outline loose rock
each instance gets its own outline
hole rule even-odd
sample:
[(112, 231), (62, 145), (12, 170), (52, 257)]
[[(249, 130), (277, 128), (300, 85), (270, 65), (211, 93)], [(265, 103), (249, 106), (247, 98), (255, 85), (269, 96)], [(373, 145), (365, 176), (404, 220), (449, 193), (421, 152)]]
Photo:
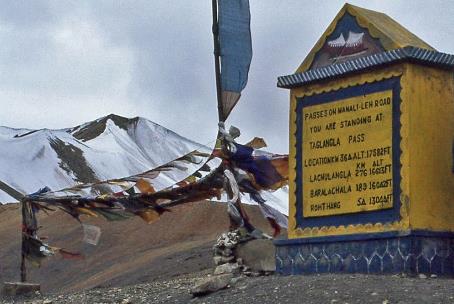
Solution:
[(3, 288), (3, 295), (8, 296), (25, 295), (23, 294), (35, 293), (40, 291), (40, 284), (27, 283), (19, 282), (5, 282)]
[(239, 265), (236, 263), (225, 263), (227, 264), (218, 265), (214, 271), (214, 275), (226, 274), (227, 273), (232, 273), (234, 274), (239, 272)]
[(215, 265), (219, 265), (232, 262), (236, 258), (232, 255), (226, 257), (224, 256), (217, 256), (213, 257)]
[(201, 281), (191, 289), (191, 293), (195, 296), (199, 296), (207, 294), (226, 288), (230, 282), (230, 281), (233, 277), (233, 273), (227, 273), (229, 274), (215, 275), (217, 276), (208, 277), (204, 279)]

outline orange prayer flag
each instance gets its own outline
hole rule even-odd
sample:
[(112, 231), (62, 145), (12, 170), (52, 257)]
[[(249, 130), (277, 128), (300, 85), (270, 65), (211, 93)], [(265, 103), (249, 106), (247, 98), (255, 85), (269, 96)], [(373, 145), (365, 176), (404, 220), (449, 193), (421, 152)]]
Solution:
[(150, 224), (159, 220), (160, 216), (160, 215), (156, 210), (152, 209), (148, 209), (146, 210), (137, 212), (136, 215), (140, 216), (143, 220), (149, 224)]
[(156, 192), (155, 190), (150, 183), (143, 179), (139, 179), (136, 183), (136, 185), (135, 185), (139, 190), (141, 193), (146, 194), (154, 193)]
[(98, 216), (99, 215), (94, 212), (86, 208), (82, 207), (77, 207), (75, 208), (79, 213), (84, 214), (89, 216), (98, 217)]

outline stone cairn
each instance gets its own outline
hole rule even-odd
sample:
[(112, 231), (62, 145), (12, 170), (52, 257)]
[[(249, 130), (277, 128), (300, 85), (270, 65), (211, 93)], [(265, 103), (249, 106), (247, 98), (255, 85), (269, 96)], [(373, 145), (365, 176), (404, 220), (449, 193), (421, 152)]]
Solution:
[[(272, 243), (270, 239), (256, 239), (263, 238), (263, 233), (249, 234), (241, 229), (238, 229), (221, 234), (213, 247), (215, 269), (213, 274), (206, 277), (193, 287), (191, 291), (194, 296), (200, 296), (226, 288), (240, 280), (246, 276), (253, 276), (268, 275), (274, 273), (275, 265), (269, 266), (263, 264), (262, 261), (256, 261), (250, 258), (251, 256), (255, 257), (257, 248), (250, 248), (247, 245), (262, 241)], [(274, 254), (272, 254), (272, 263), (274, 263)], [(248, 265), (249, 261), (252, 265)], [(256, 247), (256, 245), (251, 246)]]
[(242, 273), (245, 275), (251, 274), (249, 267), (245, 266), (241, 258), (237, 258), (235, 254), (235, 249), (240, 242), (240, 241), (245, 242), (251, 238), (246, 236), (240, 232), (237, 228), (237, 230), (227, 232), (222, 234), (217, 240), (213, 248), (214, 255), (213, 259), (216, 266), (214, 271), (214, 275), (229, 273), (238, 274)]

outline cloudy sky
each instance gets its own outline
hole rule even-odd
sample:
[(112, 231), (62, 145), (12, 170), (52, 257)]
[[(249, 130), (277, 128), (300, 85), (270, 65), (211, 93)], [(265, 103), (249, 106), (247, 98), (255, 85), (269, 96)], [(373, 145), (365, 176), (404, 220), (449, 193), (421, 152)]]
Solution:
[[(77, 1), (0, 0), (0, 125), (30, 128), (60, 128), (69, 127), (113, 113), (128, 117), (143, 116), (201, 143), (209, 143), (216, 136), (217, 116), (212, 47), (211, 20), (211, 0)], [(251, 26), (254, 54), (247, 86), (240, 101), (228, 121), (241, 129), (243, 134), (239, 141), (246, 141), (254, 136), (263, 136), (268, 142), (273, 152), (288, 152), (288, 91), (276, 87), (277, 76), (289, 74), (294, 71), (343, 5), (343, 1), (250, 0), (252, 20)], [(418, 0), (398, 1), (350, 1), (353, 4), (386, 13), (440, 51), (454, 54), (454, 1), (433, 1)]]

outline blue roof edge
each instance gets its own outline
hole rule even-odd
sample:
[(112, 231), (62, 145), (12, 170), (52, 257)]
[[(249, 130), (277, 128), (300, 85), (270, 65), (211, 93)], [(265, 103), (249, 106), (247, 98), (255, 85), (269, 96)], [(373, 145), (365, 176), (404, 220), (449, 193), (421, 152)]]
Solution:
[(371, 68), (404, 61), (408, 61), (448, 69), (454, 69), (454, 55), (410, 46), (396, 49), (367, 56), (351, 60), (341, 63), (310, 70), (300, 73), (278, 77), (277, 87), (289, 89), (313, 82), (329, 79), (343, 75), (365, 70)]

